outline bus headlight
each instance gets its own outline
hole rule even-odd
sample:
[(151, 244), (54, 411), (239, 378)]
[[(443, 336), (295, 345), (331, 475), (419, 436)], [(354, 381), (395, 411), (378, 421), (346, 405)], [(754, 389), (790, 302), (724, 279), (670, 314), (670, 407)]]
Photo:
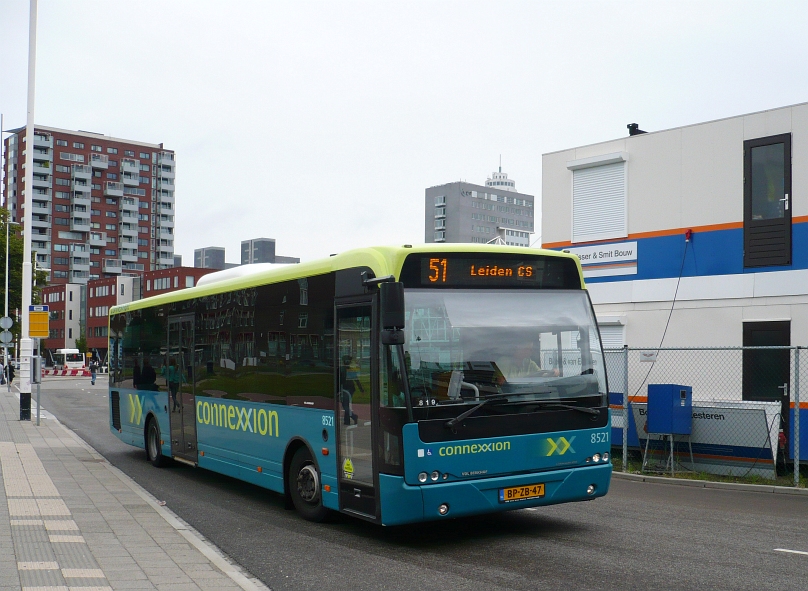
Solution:
[(587, 494), (590, 495), (594, 494), (594, 493), (596, 490), (596, 485), (594, 484), (590, 484), (587, 488)]
[(448, 514), (449, 510), (449, 505), (445, 503), (443, 503), (438, 507), (438, 511), (440, 515), (444, 516), (444, 515)]
[(592, 459), (594, 463), (598, 463), (600, 461), (601, 457), (601, 455), (597, 453), (592, 456)]
[(603, 461), (606, 462), (609, 460), (609, 455), (608, 453), (604, 453), (602, 457)]
[(432, 481), (437, 481), (440, 477), (440, 473), (437, 471), (433, 471), (430, 476)]
[(425, 472), (421, 472), (420, 474), (419, 472), (418, 478), (419, 482), (424, 483), (427, 481), (428, 477), (427, 473)]

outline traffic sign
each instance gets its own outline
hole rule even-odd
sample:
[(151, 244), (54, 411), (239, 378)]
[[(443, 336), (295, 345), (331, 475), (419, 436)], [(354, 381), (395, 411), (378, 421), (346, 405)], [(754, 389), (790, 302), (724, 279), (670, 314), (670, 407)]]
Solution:
[(9, 317), (3, 317), (1, 318), (0, 319), (0, 326), (3, 330), (7, 330), (11, 328), (13, 325), (13, 320)]
[(33, 338), (49, 338), (49, 313), (46, 311), (29, 311), (29, 336)]
[(29, 312), (47, 312), (50, 310), (49, 309), (48, 305), (29, 305)]
[(13, 338), (12, 332), (5, 330), (1, 332), (0, 333), (0, 343), (5, 344), (12, 342)]

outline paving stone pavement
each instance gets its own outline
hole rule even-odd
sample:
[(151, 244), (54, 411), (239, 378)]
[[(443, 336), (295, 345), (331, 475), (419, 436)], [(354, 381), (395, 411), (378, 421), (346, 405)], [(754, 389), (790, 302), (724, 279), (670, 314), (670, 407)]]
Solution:
[(0, 392), (0, 568), (0, 591), (96, 591), (139, 590), (177, 591), (257, 591), (268, 589), (231, 561), (147, 492), (110, 464), (86, 443), (46, 412), (37, 427), (34, 421), (19, 421), (19, 399), (4, 388)]

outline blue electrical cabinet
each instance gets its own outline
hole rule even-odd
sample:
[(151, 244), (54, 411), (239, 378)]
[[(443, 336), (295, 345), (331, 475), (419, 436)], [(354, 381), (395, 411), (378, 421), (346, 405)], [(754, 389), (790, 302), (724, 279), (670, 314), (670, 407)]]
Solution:
[(691, 435), (692, 427), (692, 387), (673, 384), (648, 384), (647, 416), (647, 428), (649, 433)]

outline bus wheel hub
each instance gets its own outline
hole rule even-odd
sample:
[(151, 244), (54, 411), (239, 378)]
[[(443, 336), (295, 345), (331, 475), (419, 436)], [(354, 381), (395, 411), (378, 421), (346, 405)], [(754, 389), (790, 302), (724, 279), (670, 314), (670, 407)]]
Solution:
[(300, 498), (309, 503), (316, 502), (319, 495), (319, 481), (317, 472), (313, 465), (309, 464), (301, 468), (297, 477), (297, 490)]

